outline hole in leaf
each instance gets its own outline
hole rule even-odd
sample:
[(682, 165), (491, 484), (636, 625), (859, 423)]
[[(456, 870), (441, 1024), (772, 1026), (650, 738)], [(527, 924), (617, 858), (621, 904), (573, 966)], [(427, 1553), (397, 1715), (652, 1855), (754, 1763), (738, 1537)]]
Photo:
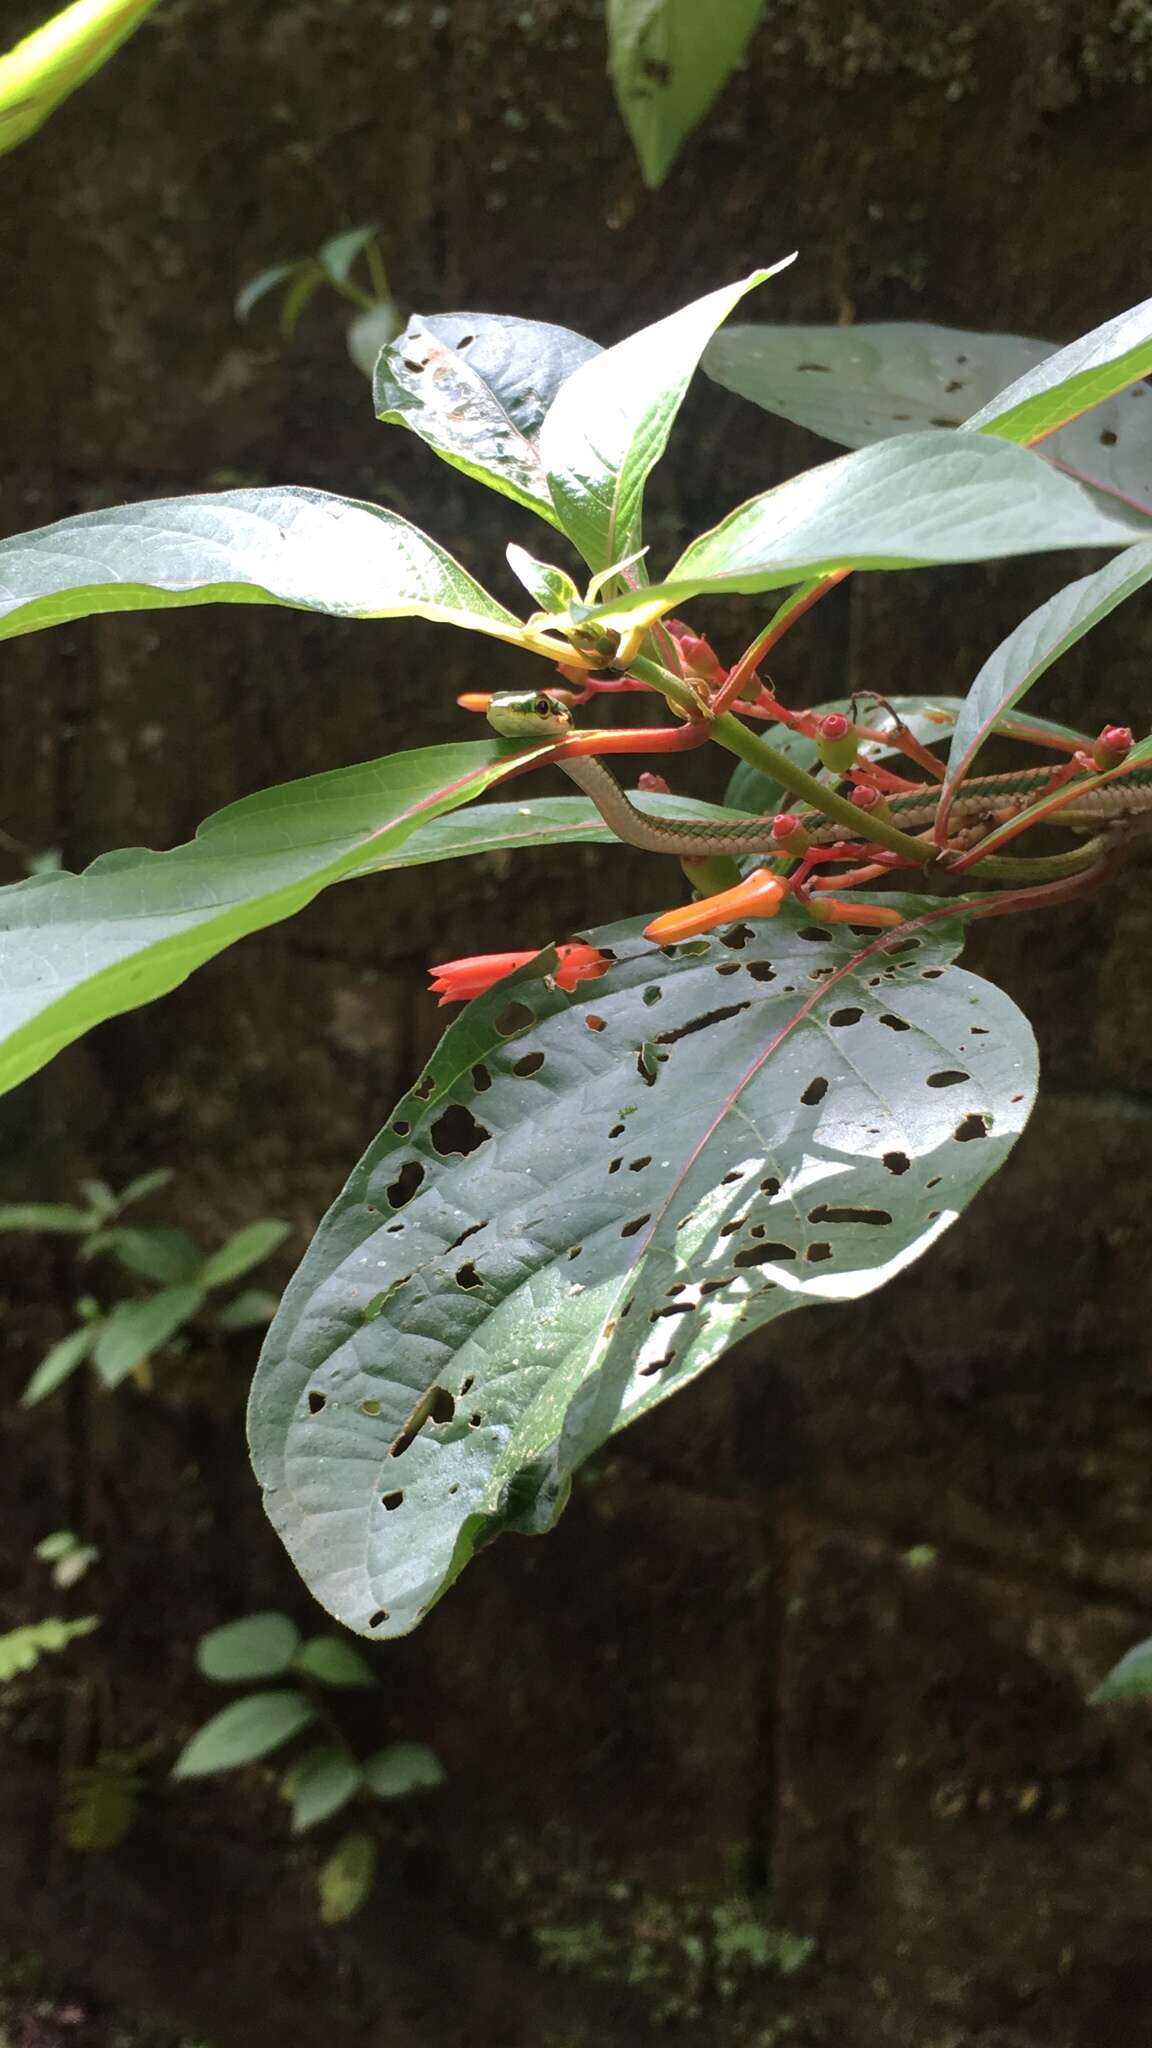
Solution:
[(471, 1068), (471, 1078), (476, 1092), (484, 1092), (492, 1086), (492, 1079), (489, 1069), (482, 1063), (478, 1063)]
[(689, 1020), (685, 1024), (658, 1035), (655, 1044), (662, 1046), (669, 1046), (694, 1033), (735, 1017), (751, 1007), (750, 1002), (745, 1001), (715, 1010)]
[(388, 1611), (382, 1609), (374, 1612), (369, 1618), (368, 1626), (373, 1629), (382, 1625), (389, 1617)]
[(404, 1492), (399, 1488), (382, 1495), (382, 1505), (386, 1512), (393, 1512), (402, 1505), (404, 1498)]
[(480, 1275), (474, 1263), (467, 1262), (456, 1271), (455, 1281), (458, 1286), (466, 1290), (472, 1290), (480, 1287), (483, 1283)]
[(474, 334), (470, 333), (466, 333), (455, 341), (453, 345), (457, 352), (462, 352), (472, 345), (476, 338)]
[(881, 1209), (840, 1205), (821, 1204), (809, 1211), (808, 1220), (814, 1224), (855, 1224), (890, 1225), (893, 1219), (890, 1213)]
[(895, 1175), (902, 1175), (910, 1169), (910, 1161), (907, 1155), (898, 1151), (884, 1153), (882, 1162), (886, 1169)]
[(650, 1220), (650, 1212), (630, 1221), (622, 1227), (620, 1234), (622, 1238), (629, 1238), (639, 1232)]
[(796, 936), (810, 943), (826, 945), (832, 943), (832, 935), (821, 926), (802, 926)]
[(801, 1095), (800, 1100), (805, 1106), (814, 1106), (822, 1101), (827, 1092), (829, 1084), (827, 1078), (818, 1076), (811, 1081)]
[(636, 1064), (637, 1073), (647, 1086), (654, 1085), (658, 1069), (658, 1062), (654, 1048), (647, 1043), (639, 1047)]
[(724, 1224), (719, 1231), (719, 1236), (726, 1236), (734, 1234), (739, 1231), (747, 1220), (745, 1216), (740, 1216)]
[(970, 1113), (962, 1119), (953, 1132), (956, 1142), (968, 1142), (985, 1138), (990, 1127), (990, 1120), (984, 1114)]
[(584, 1018), (585, 1029), (597, 1033), (602, 1032), (607, 1028), (605, 1018), (595, 1014), (586, 1014)]
[(464, 1380), (461, 1386), (459, 1396), (462, 1399), (471, 1389), (474, 1383), (474, 1375), (468, 1375)]
[[(932, 968), (922, 971), (922, 979), (936, 979), (942, 977), (944, 970), (940, 968)], [(893, 952), (898, 948), (892, 948)]]
[(1109, 429), (1104, 429), (1100, 433), (1098, 438), (1101, 446), (1110, 447), (1117, 445), (1118, 437), (1116, 431)]
[(517, 1077), (526, 1078), (537, 1073), (543, 1067), (545, 1057), (543, 1052), (537, 1051), (524, 1055), (521, 1059), (514, 1063), (512, 1071)]
[(429, 1419), (436, 1424), (445, 1424), (453, 1421), (455, 1410), (455, 1399), (448, 1390), (437, 1386), (432, 1389), (429, 1401)]
[(474, 1223), (465, 1228), (452, 1243), (446, 1248), (448, 1253), (452, 1252), (465, 1242), (469, 1237), (487, 1227), (487, 1220)]
[(359, 1404), (361, 1412), (367, 1416), (374, 1417), (379, 1415), (381, 1411), (381, 1404), (379, 1400), (374, 1398), (367, 1398)]
[(753, 960), (745, 964), (747, 972), (751, 978), (760, 983), (769, 983), (776, 978), (775, 970), (768, 962), (760, 960)]
[(629, 1170), (635, 1172), (641, 1171), (651, 1164), (651, 1155), (642, 1156), (629, 1163)]
[(752, 927), (744, 923), (739, 923), (725, 932), (719, 934), (720, 943), (734, 950), (742, 950), (755, 935)]
[(926, 1086), (940, 1090), (965, 1083), (971, 1078), (968, 1074), (959, 1070), (942, 1070), (927, 1077)]
[(779, 1243), (766, 1243), (747, 1246), (736, 1253), (734, 1263), (737, 1268), (747, 1268), (768, 1263), (777, 1263), (796, 1260), (797, 1252), (793, 1247)]
[(892, 1013), (882, 1013), (878, 1020), (881, 1024), (894, 1031), (903, 1032), (910, 1030), (911, 1026), (906, 1020)]
[(396, 1458), (403, 1456), (427, 1421), (440, 1424), (451, 1422), (455, 1413), (455, 1399), (447, 1389), (435, 1385), (416, 1403), (398, 1436), (390, 1447), (389, 1456)]
[(412, 1092), (417, 1099), (426, 1101), (435, 1094), (437, 1085), (435, 1077), (432, 1073), (428, 1071), (416, 1085)]
[(613, 1174), (619, 1170), (623, 1163), (622, 1154), (614, 1158), (609, 1162), (608, 1173)]
[(809, 970), (808, 975), (809, 980), (817, 983), (832, 976), (836, 970), (832, 965), (822, 965)]
[(859, 1022), (864, 1014), (860, 1007), (847, 1007), (831, 1013), (829, 1020), (830, 1025), (834, 1027), (845, 1027), (853, 1025)]
[(484, 1416), (482, 1411), (473, 1411), (468, 1417), (469, 1426), (473, 1428), (478, 1428), (484, 1425)]
[(662, 999), (662, 989), (658, 984), (653, 984), (644, 989), (642, 999), (645, 1006), (651, 1006), (658, 1002)]
[(715, 971), (721, 977), (734, 975), (741, 971), (741, 963), (733, 961), (723, 961), (716, 966)]
[(583, 1247), (578, 1245), (568, 1249), (567, 1256), (570, 1261), (574, 1260), (582, 1254)]
[(744, 1177), (742, 1169), (732, 1169), (723, 1176), (720, 1185), (731, 1185), (740, 1182)]
[(418, 1161), (409, 1160), (402, 1167), (396, 1179), (386, 1190), (386, 1197), (392, 1209), (396, 1210), (406, 1205), (418, 1191), (425, 1176), (423, 1167)]
[(760, 1184), (760, 1192), (769, 1200), (773, 1199), (779, 1194), (781, 1183), (775, 1176), (767, 1176)]
[(494, 1028), (501, 1036), (508, 1037), (516, 1035), (529, 1028), (535, 1021), (535, 1014), (524, 1002), (513, 1000), (502, 1007), (494, 1020)]
[(805, 1256), (808, 1262), (822, 1262), (832, 1258), (832, 1246), (827, 1242), (822, 1241), (810, 1244), (806, 1251)]
[(661, 1318), (678, 1316), (692, 1313), (692, 1303), (672, 1303), (650, 1313), (649, 1320), (651, 1324)]
[(930, 1191), (941, 1184), (941, 1176), (935, 1176), (926, 1182), (926, 1191)]
[(476, 1151), (492, 1134), (479, 1122), (465, 1104), (451, 1103), (431, 1127), (430, 1135), (437, 1150), (443, 1156), (455, 1155), (466, 1156)]
[(989, 1031), (988, 1027), (983, 1027), (975, 1024), (970, 1026), (971, 1035), (989, 1035)]
[(322, 1392), (310, 1391), (308, 1397), (309, 1413), (316, 1414), (322, 1411), (326, 1405), (326, 1397)]
[(615, 1139), (622, 1135), (625, 1129), (625, 1124), (622, 1122), (617, 1122), (611, 1129), (608, 1135), (610, 1140)]
[[(896, 956), (920, 949), (922, 941), (918, 936), (911, 936), (888, 946), (886, 950), (889, 956)], [(931, 970), (938, 975), (944, 970)]]
[(390, 1126), (392, 1133), (398, 1137), (405, 1138), (411, 1133), (411, 1123), (403, 1119), (396, 1119)]
[(639, 1376), (643, 1377), (655, 1375), (671, 1366), (674, 1362), (675, 1354), (670, 1352), (664, 1357), (641, 1368)]

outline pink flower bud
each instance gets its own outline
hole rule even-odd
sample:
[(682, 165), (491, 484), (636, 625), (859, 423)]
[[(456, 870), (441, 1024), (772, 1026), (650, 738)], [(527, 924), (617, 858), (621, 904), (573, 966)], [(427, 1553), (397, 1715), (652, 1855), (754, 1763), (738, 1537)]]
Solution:
[(834, 772), (842, 773), (852, 766), (856, 758), (858, 743), (856, 729), (843, 713), (827, 713), (815, 721), (818, 754), (823, 765)]
[(801, 821), (795, 814), (781, 813), (774, 818), (771, 830), (773, 840), (780, 853), (801, 857), (807, 850), (810, 843), (809, 835)]
[(641, 772), (638, 778), (637, 787), (639, 791), (653, 793), (670, 794), (670, 787), (666, 779), (661, 775), (655, 772), (646, 770)]
[(1125, 726), (1107, 725), (1100, 733), (1091, 748), (1092, 761), (1097, 770), (1104, 771), (1120, 765), (1128, 755), (1133, 745), (1133, 734), (1131, 728)]

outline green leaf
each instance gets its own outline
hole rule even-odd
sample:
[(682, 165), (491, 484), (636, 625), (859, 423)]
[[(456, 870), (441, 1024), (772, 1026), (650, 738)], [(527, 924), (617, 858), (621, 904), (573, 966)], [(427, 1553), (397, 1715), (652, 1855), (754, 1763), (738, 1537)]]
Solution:
[(707, 341), (743, 296), (795, 260), (793, 256), (712, 293), (591, 358), (561, 386), (540, 430), (540, 453), (559, 522), (592, 569), (600, 572), (634, 554), (641, 546), (643, 494), (647, 478), (664, 451), (673, 424)]
[(1018, 703), (1037, 680), (1076, 643), (1152, 578), (1152, 544), (1126, 549), (1099, 570), (1065, 587), (1024, 619), (986, 661), (974, 681), (958, 717), (949, 755), (948, 785), (950, 789), (970, 772), (975, 758), (1006, 712)]
[(292, 1224), (278, 1219), (260, 1219), (238, 1231), (205, 1262), (201, 1278), (205, 1288), (212, 1290), (233, 1282), (266, 1260), (291, 1233)]
[(579, 589), (567, 572), (551, 564), (540, 562), (517, 544), (509, 544), (505, 551), (510, 568), (541, 610), (547, 612), (564, 612), (581, 598)]
[(413, 751), (259, 793), (219, 812), (202, 826), (196, 840), (165, 854), (131, 849), (99, 860), (83, 874), (38, 877), (0, 891), (0, 1091), (10, 1088), (98, 1022), (164, 994), (228, 945), (299, 910), (327, 885), (376, 863), (423, 821), (479, 795), (507, 772), (507, 749), (495, 741)]
[(65, 1557), (79, 1547), (79, 1540), (72, 1530), (58, 1530), (41, 1539), (34, 1547), (34, 1555), (43, 1562), (55, 1562)]
[[(487, 853), (566, 844), (620, 844), (590, 801), (576, 796), (535, 797), (519, 803), (476, 804), (422, 826), (394, 852), (378, 860), (370, 857), (358, 872), (383, 872)], [(730, 810), (698, 799), (652, 792), (639, 795), (637, 806), (654, 817), (691, 818), (721, 822), (732, 815)]]
[(376, 1872), (377, 1849), (373, 1838), (365, 1832), (355, 1831), (346, 1835), (318, 1873), (319, 1911), (321, 1922), (327, 1925), (338, 1924), (354, 1916), (362, 1907), (370, 1893)]
[(316, 1719), (315, 1710), (301, 1693), (287, 1690), (254, 1693), (229, 1704), (200, 1728), (182, 1750), (173, 1767), (172, 1776), (182, 1779), (213, 1774), (253, 1762), (282, 1746)]
[(691, 543), (664, 580), (591, 609), (585, 616), (609, 624), (673, 609), (685, 599), (700, 592), (760, 592), (840, 569), (908, 569), (933, 563), (988, 560), (1070, 547), (1116, 548), (1150, 538), (1152, 522), (1136, 513), (1108, 503), (1030, 451), (990, 437), (939, 432), (907, 436), (855, 451), (801, 474), (737, 508), (723, 522)]
[(1117, 1699), (1152, 1696), (1152, 1637), (1142, 1641), (1126, 1652), (1101, 1683), (1088, 1696), (1089, 1704), (1098, 1705)]
[(299, 1631), (289, 1617), (277, 1610), (258, 1612), (220, 1627), (201, 1636), (196, 1653), (197, 1667), (205, 1677), (219, 1683), (240, 1683), (283, 1675), (291, 1667), (300, 1643)]
[(287, 340), (292, 340), (304, 310), (319, 289), (328, 282), (325, 271), (316, 260), (306, 259), (292, 267), (292, 278), (281, 302), (278, 325), (281, 336)]
[(392, 301), (384, 298), (356, 314), (349, 323), (346, 332), (347, 349), (351, 360), (369, 380), (373, 380), (381, 351), (394, 341), (403, 329), (403, 318)]
[(364, 1659), (351, 1645), (336, 1637), (328, 1635), (312, 1638), (302, 1646), (295, 1659), (296, 1670), (330, 1686), (363, 1688), (376, 1686), (376, 1678)]
[(327, 240), (317, 252), (317, 259), (332, 283), (339, 288), (346, 285), (357, 258), (375, 239), (378, 232), (375, 224), (343, 231)]
[(99, 1616), (91, 1616), (72, 1620), (49, 1618), (21, 1626), (0, 1636), (0, 1683), (6, 1683), (19, 1674), (33, 1669), (44, 1654), (59, 1652), (73, 1641), (90, 1633), (99, 1626)]
[(764, 0), (711, 0), (703, 7), (698, 0), (608, 0), (609, 71), (621, 112), (632, 139), (645, 184), (653, 190), (662, 184), (686, 137), (709, 110), (729, 77), (740, 63), (764, 9)]
[(341, 1809), (361, 1788), (363, 1781), (360, 1770), (348, 1753), (330, 1744), (308, 1751), (286, 1774), (283, 1789), (292, 1806), (292, 1832), (297, 1835), (319, 1824)]
[(446, 1781), (446, 1773), (435, 1753), (425, 1745), (413, 1742), (400, 1742), (376, 1752), (365, 1761), (362, 1768), (364, 1781), (378, 1798), (388, 1800), (407, 1797), (419, 1792), (437, 1788)]
[(32, 135), (67, 97), (99, 70), (153, 9), (157, 0), (76, 0), (0, 58), (0, 155), (9, 151)]
[(567, 329), (506, 316), (462, 314), (412, 317), (403, 335), (381, 355), (375, 373), (374, 404), (380, 420), (410, 428), (446, 462), (558, 525), (539, 448), (540, 429), (547, 411), (564, 382), (583, 364), (599, 353), (598, 345)]
[(270, 293), (297, 273), (300, 265), (296, 262), (274, 264), (262, 270), (245, 285), (236, 297), (233, 308), (235, 317), (241, 323), (246, 321), (258, 303)]
[(105, 1387), (111, 1390), (173, 1337), (196, 1312), (203, 1300), (203, 1290), (199, 1284), (188, 1283), (164, 1288), (146, 1299), (121, 1302), (110, 1312), (97, 1332), (92, 1361)]
[(1152, 299), (1148, 299), (1090, 332), (1025, 374), (967, 420), (965, 427), (1020, 443), (1033, 443), (1152, 372)]
[(51, 1348), (40, 1362), (24, 1389), (21, 1398), (21, 1406), (26, 1407), (34, 1406), (65, 1382), (91, 1352), (98, 1333), (99, 1325), (87, 1324), (73, 1331)]
[(609, 974), (567, 996), (545, 983), (548, 956), (464, 1010), (322, 1224), (267, 1337), (249, 1404), (250, 1446), (269, 1515), (310, 1589), (343, 1623), (380, 1639), (411, 1630), (486, 1539), (505, 1527), (540, 1530), (558, 1513), (570, 1472), (599, 1440), (685, 1384), (740, 1337), (796, 1306), (866, 1294), (926, 1250), (1007, 1155), (1027, 1116), (1036, 1080), (1031, 1031), (1005, 995), (949, 965), (962, 935), (951, 918), (906, 935), (907, 952), (887, 953), (892, 934), (865, 944), (840, 929), (813, 937), (801, 918), (787, 910), (772, 922), (666, 952), (645, 944), (637, 921), (590, 935), (617, 955)]
[(247, 1289), (215, 1311), (213, 1319), (217, 1328), (232, 1332), (242, 1331), (267, 1324), (277, 1310), (280, 1297), (271, 1291), (263, 1289)]
[(201, 1273), (204, 1261), (202, 1252), (188, 1233), (177, 1226), (116, 1226), (104, 1234), (107, 1245), (119, 1263), (129, 1271), (163, 1285), (190, 1280)]
[[(962, 427), (970, 414), (979, 417), (1017, 379), (1058, 355), (1053, 342), (916, 323), (882, 323), (853, 326), (782, 326), (727, 324), (709, 345), (701, 362), (705, 371), (725, 388), (830, 440), (855, 448), (930, 428)], [(1095, 487), (1147, 507), (1152, 498), (1152, 392), (1138, 384), (1061, 429), (1040, 445), (1044, 458)]]
[(268, 603), (349, 618), (417, 616), (478, 631), (515, 644), (522, 640), (521, 625), (430, 538), (394, 512), (320, 491), (286, 487), (232, 491), (124, 505), (80, 515), (0, 543), (0, 639), (103, 613), (181, 607), (206, 603)]
[(0, 1231), (39, 1231), (62, 1234), (83, 1234), (92, 1228), (94, 1219), (91, 1212), (66, 1205), (28, 1203), (0, 1207)]
[(174, 1178), (173, 1169), (163, 1168), (149, 1171), (129, 1182), (115, 1199), (116, 1208), (120, 1211), (139, 1202), (170, 1185)]

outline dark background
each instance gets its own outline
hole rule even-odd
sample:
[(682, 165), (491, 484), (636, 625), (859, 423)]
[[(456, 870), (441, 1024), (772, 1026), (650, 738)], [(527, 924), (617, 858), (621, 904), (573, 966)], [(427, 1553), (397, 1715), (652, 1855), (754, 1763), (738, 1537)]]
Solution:
[[(441, 1794), (395, 1812), (378, 1892), (348, 1929), (321, 1931), (313, 1908), (314, 1842), (290, 1846), (282, 1808), (259, 1773), (173, 1788), (163, 1775), (179, 1741), (221, 1701), (192, 1672), (200, 1631), (264, 1604), (317, 1618), (263, 1519), (243, 1454), (242, 1408), (255, 1347), (238, 1338), (159, 1373), (157, 1393), (94, 1400), (84, 1385), (27, 1416), (12, 1404), (77, 1292), (74, 1269), (52, 1245), (13, 1240), (2, 1277), (7, 1381), (3, 1627), (53, 1606), (30, 1545), (50, 1527), (78, 1526), (105, 1554), (72, 1603), (106, 1616), (98, 1636), (0, 1698), (0, 1989), (14, 2046), (356, 2041), (394, 2048), (584, 2048), (654, 2039), (727, 2048), (1135, 2048), (1152, 2037), (1148, 1910), (1152, 1724), (1141, 1706), (1091, 1711), (1083, 1695), (1152, 1619), (1150, 1524), (1148, 899), (1138, 870), (1103, 901), (980, 933), (969, 960), (1002, 981), (1037, 1024), (1045, 1081), (1041, 1105), (1009, 1166), (924, 1264), (857, 1309), (810, 1311), (744, 1348), (600, 1457), (547, 1541), (498, 1543), (410, 1639), (374, 1654), (383, 1692), (355, 1710), (367, 1738), (430, 1741), (450, 1772)], [(4, 162), (4, 532), (145, 495), (287, 481), (383, 500), (419, 521), (510, 601), (502, 544), (541, 529), (372, 418), (367, 385), (345, 357), (338, 304), (317, 302), (288, 350), (269, 316), (238, 330), (230, 300), (255, 270), (373, 218), (405, 308), (503, 310), (562, 322), (608, 342), (796, 245), (802, 260), (759, 294), (759, 318), (918, 318), (1067, 339), (1148, 293), (1152, 11), (1143, 1), (775, 0), (741, 71), (658, 195), (644, 192), (604, 77), (604, 28), (595, 0), (460, 0), (454, 5), (173, 0), (39, 137)], [(0, 1196), (66, 1197), (79, 1173), (178, 1169), (167, 1212), (212, 1239), (259, 1213), (294, 1219), (293, 1257), (439, 1030), (423, 981), (428, 960), (518, 945), (670, 900), (667, 874), (642, 856), (575, 848), (350, 884), (208, 967), (168, 1000), (101, 1030), (0, 1106)], [(536, 681), (520, 655), (448, 630), (224, 608), (93, 622), (9, 644), (2, 660), (4, 829), (79, 866), (109, 846), (174, 844), (229, 799), (284, 778), (461, 733), (456, 691)], [(1078, 565), (1052, 558), (1009, 568), (855, 580), (800, 627), (772, 671), (796, 703), (875, 688), (962, 690), (999, 637)], [(693, 393), (654, 491), (654, 560), (740, 499), (827, 451), (708, 386)], [(142, 1822), (110, 1856), (69, 1853), (55, 1835), (58, 1769), (103, 1741), (154, 1745)], [(1064, 665), (1037, 709), (1089, 723), (1148, 720), (1149, 608), (1133, 606)], [(750, 1919), (815, 1944), (796, 1969), (724, 1936)], [(700, 613), (735, 653), (755, 614)]]

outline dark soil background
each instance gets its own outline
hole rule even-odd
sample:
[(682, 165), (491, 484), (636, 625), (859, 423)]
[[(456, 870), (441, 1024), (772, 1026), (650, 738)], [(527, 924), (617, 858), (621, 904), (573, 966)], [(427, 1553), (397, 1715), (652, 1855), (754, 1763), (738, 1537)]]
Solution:
[[(341, 2040), (397, 2048), (619, 2048), (650, 2038), (712, 2048), (1136, 2048), (1152, 2039), (1152, 1720), (1138, 1707), (1089, 1710), (1084, 1693), (1152, 1622), (1152, 1451), (1148, 967), (1152, 912), (1138, 870), (1107, 900), (981, 934), (972, 955), (1036, 1020), (1046, 1077), (1042, 1104), (1009, 1166), (926, 1262), (859, 1309), (811, 1311), (745, 1348), (599, 1459), (549, 1540), (498, 1543), (410, 1640), (371, 1653), (383, 1690), (352, 1714), (366, 1741), (419, 1737), (443, 1756), (449, 1784), (388, 1817), (381, 1884), (359, 1920), (325, 1932), (314, 1914), (315, 1843), (292, 1844), (269, 1775), (170, 1785), (175, 1748), (219, 1702), (191, 1662), (202, 1630), (263, 1605), (318, 1619), (263, 1518), (242, 1445), (251, 1342), (223, 1339), (109, 1401), (77, 1390), (28, 1415), (14, 1401), (80, 1287), (58, 1245), (10, 1240), (2, 1277), (7, 1401), (0, 1627), (59, 1605), (30, 1549), (49, 1528), (77, 1526), (104, 1554), (69, 1604), (105, 1616), (99, 1633), (0, 1696), (0, 2004), (10, 2048), (228, 2048)], [(268, 318), (238, 330), (230, 299), (258, 268), (373, 218), (406, 306), (503, 310), (564, 322), (607, 342), (796, 244), (802, 261), (760, 294), (762, 318), (917, 318), (1067, 338), (1147, 294), (1152, 10), (1144, 0), (774, 0), (747, 62), (659, 195), (644, 193), (608, 91), (596, 0), (456, 0), (456, 5), (173, 0), (37, 140), (4, 161), (4, 532), (127, 498), (279, 480), (329, 487), (397, 505), (511, 598), (501, 547), (533, 526), (373, 418), (366, 383), (345, 357), (339, 307), (317, 302), (288, 350)], [(523, 944), (668, 900), (667, 876), (643, 857), (584, 849), (350, 884), (206, 969), (163, 1003), (104, 1028), (0, 1106), (0, 1199), (67, 1196), (80, 1173), (177, 1169), (167, 1213), (212, 1239), (259, 1213), (294, 1219), (278, 1280), (439, 1030), (423, 981), (428, 960)], [(110, 846), (175, 844), (223, 802), (280, 779), (460, 733), (457, 690), (523, 682), (524, 658), (431, 626), (341, 623), (251, 607), (100, 620), (9, 644), (2, 662), (4, 830), (77, 866)], [(773, 670), (782, 693), (807, 703), (856, 687), (963, 689), (997, 639), (1076, 567), (1058, 557), (1004, 569), (856, 580), (803, 625)], [(654, 494), (656, 558), (733, 503), (825, 451), (709, 387), (693, 395)], [(1037, 708), (1091, 723), (1149, 720), (1149, 611), (1134, 606), (1096, 635)], [(59, 1771), (107, 1742), (150, 1753), (141, 1821), (114, 1853), (70, 1852), (57, 1833)], [(714, 617), (728, 650), (753, 622), (733, 608)], [(8, 8), (6, 41), (39, 10)]]

